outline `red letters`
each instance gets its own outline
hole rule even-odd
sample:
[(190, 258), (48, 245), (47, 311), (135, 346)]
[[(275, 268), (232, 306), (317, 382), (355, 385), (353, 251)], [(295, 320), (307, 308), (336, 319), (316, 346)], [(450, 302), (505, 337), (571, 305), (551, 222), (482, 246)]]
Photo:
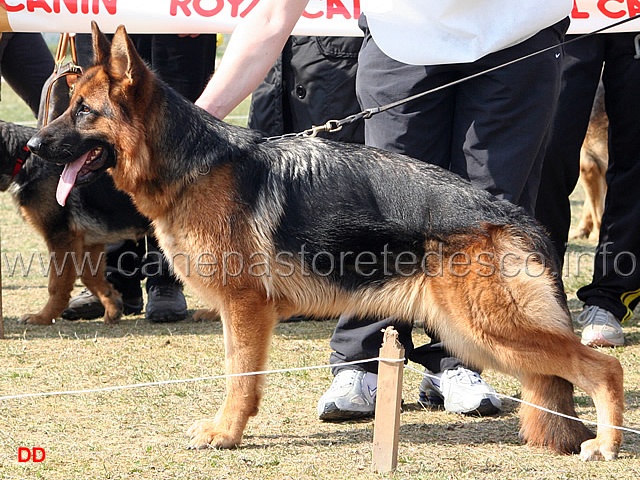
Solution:
[(616, 19), (625, 16), (626, 12), (623, 10), (613, 11), (609, 10), (608, 3), (614, 2), (619, 4), (625, 2), (625, 0), (598, 0), (597, 6), (600, 11), (605, 15), (610, 18), (614, 18)]
[[(216, 0), (216, 5), (214, 8), (206, 9), (202, 7), (201, 2), (203, 0), (171, 0), (170, 7), (170, 16), (178, 16), (178, 9), (180, 9), (181, 13), (188, 17), (193, 13), (197, 14), (204, 17), (211, 17), (220, 13), (224, 7), (226, 1), (222, 0)], [(255, 6), (259, 0), (252, 0), (244, 10), (240, 11), (241, 4), (247, 3), (246, 0), (226, 0), (231, 6), (230, 16), (233, 18), (246, 16)]]
[(91, 12), (95, 14), (100, 13), (100, 5), (102, 4), (107, 12), (114, 16), (117, 12), (117, 0), (24, 0), (18, 1), (14, 4), (7, 4), (7, 0), (0, 0), (0, 8), (4, 8), (7, 12), (18, 12), (26, 9), (29, 12), (34, 12), (37, 10), (41, 10), (47, 13), (60, 13), (62, 3), (68, 12), (72, 14), (78, 13), (78, 4), (80, 4), (80, 9), (81, 13), (87, 14)]
[(18, 462), (23, 463), (31, 461), (35, 463), (43, 462), (46, 458), (46, 453), (44, 449), (40, 447), (34, 447), (30, 449), (26, 447), (18, 447)]
[(252, 0), (252, 1), (248, 7), (242, 12), (240, 14), (241, 17), (245, 17), (257, 4), (259, 0)]
[[(115, 15), (117, 12), (117, 0), (102, 0), (102, 2), (108, 14)], [(93, 5), (93, 13), (98, 15), (99, 11), (99, 2), (98, 0), (94, 0)]]
[[(640, 13), (640, 0), (598, 0), (596, 6), (597, 10), (602, 14), (608, 18), (615, 19), (619, 19), (626, 16), (633, 17)], [(586, 19), (591, 17), (589, 11), (580, 11), (576, 1), (575, 0), (571, 14), (571, 18), (576, 19)], [(624, 9), (626, 3), (627, 10)]]
[(327, 10), (326, 15), (328, 19), (332, 19), (334, 15), (341, 15), (348, 19), (352, 18), (348, 10), (340, 0), (327, 0)]
[(31, 458), (31, 451), (29, 448), (25, 447), (19, 447), (18, 450), (18, 462), (28, 462)]
[(52, 12), (52, 8), (47, 4), (46, 0), (27, 0), (27, 9), (29, 12), (33, 12), (37, 9), (41, 9), (45, 11), (46, 13), (50, 13)]
[[(226, 4), (230, 6), (230, 18), (245, 17), (256, 5), (259, 0), (216, 0), (214, 6), (209, 8), (204, 8), (202, 4), (204, 0), (171, 0), (168, 13), (172, 16), (176, 16), (180, 14), (188, 17), (194, 14), (204, 17), (212, 17), (218, 14), (224, 9)], [(359, 18), (360, 14), (360, 0), (353, 0), (353, 12), (343, 3), (343, 0), (326, 0), (326, 11), (320, 10), (316, 12), (312, 12), (304, 11), (302, 15), (306, 18), (320, 18), (325, 17), (329, 19), (341, 14), (345, 19)], [(245, 4), (249, 4), (246, 8), (242, 9)]]
[(214, 8), (210, 9), (206, 9), (201, 6), (201, 0), (193, 0), (193, 5), (194, 11), (198, 14), (203, 17), (210, 17), (214, 16), (220, 12), (224, 6), (224, 0), (217, 0)]
[(305, 9), (302, 14), (303, 17), (312, 19), (315, 18), (319, 18), (323, 16), (323, 12), (321, 11), (319, 11), (314, 13), (310, 13), (305, 10), (307, 9)]
[(189, 4), (191, 0), (172, 0), (170, 6), (170, 16), (177, 16), (177, 9), (180, 8), (183, 14), (188, 17), (191, 15), (191, 11), (189, 9)]
[(14, 5), (8, 5), (5, 0), (0, 0), (0, 7), (7, 11), (8, 12), (17, 12), (22, 10), (26, 7), (22, 4)]
[[(77, 0), (61, 0), (63, 1), (68, 12), (73, 14), (77, 13), (78, 9)], [(54, 0), (53, 5), (53, 11), (56, 13), (60, 13), (61, 9), (60, 8), (60, 0)]]
[(571, 14), (571, 18), (578, 19), (585, 19), (590, 17), (589, 13), (587, 12), (583, 12), (579, 11), (578, 7), (575, 0), (574, 1), (574, 3), (573, 8)]
[(239, 7), (241, 3), (245, 0), (227, 0), (230, 5), (231, 3), (231, 17), (233, 17), (234, 18), (238, 16)]

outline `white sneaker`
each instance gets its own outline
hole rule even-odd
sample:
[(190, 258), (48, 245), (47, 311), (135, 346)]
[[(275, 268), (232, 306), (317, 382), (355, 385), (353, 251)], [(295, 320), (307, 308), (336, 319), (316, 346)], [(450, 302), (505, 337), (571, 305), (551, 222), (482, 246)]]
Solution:
[(620, 321), (610, 312), (600, 307), (594, 305), (586, 306), (576, 319), (577, 323), (583, 327), (581, 339), (582, 344), (593, 347), (615, 347), (624, 345), (624, 335)]
[(501, 401), (497, 396), (496, 391), (482, 379), (478, 373), (463, 367), (458, 368), (442, 372), (439, 389), (444, 399), (444, 406), (447, 411), (457, 413), (485, 415), (492, 415), (499, 412), (501, 408)]
[(375, 411), (375, 402), (377, 390), (377, 375), (364, 371), (352, 369), (338, 371), (330, 387), (319, 400), (317, 410), (319, 418), (324, 421), (337, 421), (355, 419), (373, 416)]

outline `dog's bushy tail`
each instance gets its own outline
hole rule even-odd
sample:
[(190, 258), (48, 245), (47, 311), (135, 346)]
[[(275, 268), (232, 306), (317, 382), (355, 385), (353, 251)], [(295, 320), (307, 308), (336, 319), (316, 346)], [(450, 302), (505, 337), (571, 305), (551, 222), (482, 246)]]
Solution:
[[(556, 415), (539, 409), (526, 404), (522, 404), (520, 410), (521, 423), (520, 436), (527, 444), (534, 446), (547, 447), (561, 454), (568, 454), (579, 453), (582, 442), (596, 436), (581, 422)], [(532, 375), (523, 380), (522, 400), (569, 416), (576, 417), (573, 395), (573, 384), (557, 376), (539, 375)]]

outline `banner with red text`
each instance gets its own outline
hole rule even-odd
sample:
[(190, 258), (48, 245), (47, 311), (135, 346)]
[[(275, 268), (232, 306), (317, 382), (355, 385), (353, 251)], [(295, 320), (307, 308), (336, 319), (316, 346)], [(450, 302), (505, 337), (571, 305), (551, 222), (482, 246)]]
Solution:
[[(90, 32), (91, 21), (96, 20), (103, 32), (113, 32), (119, 24), (125, 24), (129, 33), (230, 33), (240, 18), (245, 16), (260, 0), (0, 0), (0, 31), (37, 32)], [(293, 33), (303, 35), (356, 36), (362, 34), (356, 25), (360, 13), (360, 0), (310, 0)], [(570, 33), (587, 33), (624, 19), (640, 14), (640, 0), (575, 0)], [(611, 31), (640, 31), (640, 19), (622, 25)]]

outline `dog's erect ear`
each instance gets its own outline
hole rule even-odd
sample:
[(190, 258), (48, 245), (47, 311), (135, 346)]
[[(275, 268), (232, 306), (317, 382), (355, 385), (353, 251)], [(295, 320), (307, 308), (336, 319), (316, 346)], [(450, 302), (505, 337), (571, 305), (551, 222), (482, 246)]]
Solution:
[(115, 32), (111, 46), (109, 64), (109, 74), (121, 82), (125, 83), (132, 84), (134, 80), (142, 78), (147, 68), (127, 34), (124, 26), (120, 25)]
[(102, 33), (95, 21), (91, 21), (92, 33), (92, 40), (94, 60), (94, 64), (105, 64), (109, 58), (110, 52), (110, 43), (106, 36)]

